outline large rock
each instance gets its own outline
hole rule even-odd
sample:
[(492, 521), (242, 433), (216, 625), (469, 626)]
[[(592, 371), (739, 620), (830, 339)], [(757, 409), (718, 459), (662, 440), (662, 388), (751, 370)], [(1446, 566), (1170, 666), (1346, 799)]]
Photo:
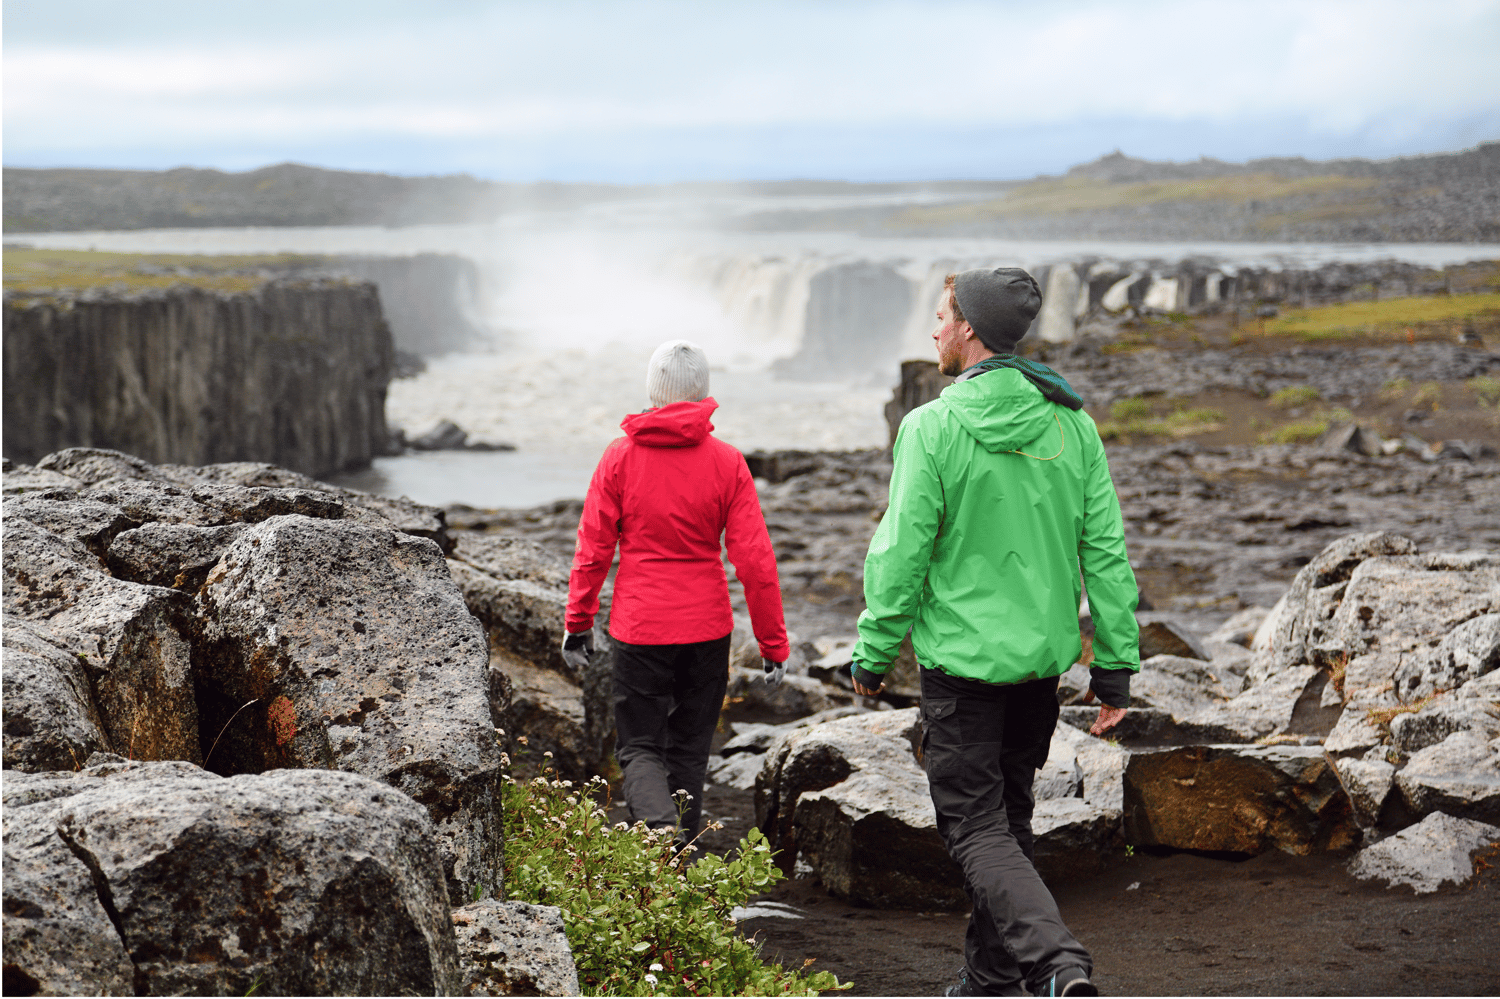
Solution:
[(567, 938), (560, 908), (488, 899), (453, 909), (452, 917), (459, 957), (459, 982), (454, 994), (466, 996), (575, 996), (581, 994), (575, 962)]
[(59, 799), (104, 782), (97, 775), (53, 772), (30, 775), (7, 772), (3, 786), (4, 871), (3, 896), (4, 993), (8, 995), (135, 995), (134, 966), (91, 873), (58, 834), (55, 818)]
[(1211, 655), (1200, 638), (1182, 623), (1169, 617), (1159, 617), (1146, 613), (1141, 615), (1139, 646), (1140, 657), (1143, 662), (1153, 656), (1164, 655), (1207, 661), (1211, 659)]
[(1500, 740), (1486, 740), (1483, 735), (1471, 729), (1454, 733), (1438, 743), (1414, 754), (1396, 776), (1397, 785), (1412, 813), (1418, 816), (1440, 811), (1459, 817), (1500, 825)]
[[(551, 752), (550, 764), (564, 779), (585, 780), (601, 771), (614, 743), (612, 660), (608, 638), (601, 626), (595, 629), (596, 651), (582, 670), (572, 668), (562, 658), (569, 569), (565, 562), (532, 541), (461, 532), (448, 565), (471, 613), (479, 620), (487, 637), (491, 671), (505, 675), (513, 689), (510, 716), (500, 724), (510, 737), (525, 737), (515, 756), (524, 773), (536, 767)], [(601, 608), (601, 623), (608, 611)]]
[(230, 773), (259, 772), (284, 767), (340, 769), (384, 780), (425, 805), (432, 815), (451, 896), (461, 902), (477, 884), (490, 893), (501, 887), (502, 831), (499, 808), (499, 752), (489, 700), (488, 659), (482, 630), (470, 614), (436, 543), (407, 534), (343, 521), (281, 515), (244, 530), (216, 566), (202, 588), (201, 705), (205, 733), (216, 732), (206, 765)]
[(1335, 771), (1351, 803), (1355, 820), (1360, 826), (1368, 828), (1376, 824), (1394, 785), (1395, 766), (1385, 760), (1348, 758), (1334, 760)]
[(1254, 854), (1273, 848), (1296, 854), (1349, 847), (1359, 837), (1347, 798), (1321, 748), (1296, 746), (1228, 746), (1195, 746), (1131, 754), (1124, 776), (1124, 833), (1131, 844)]
[[(108, 746), (135, 759), (201, 760), (189, 641), (184, 636), (190, 629), (191, 601), (179, 591), (115, 580), (102, 570), (101, 562), (78, 541), (45, 530), (19, 515), (6, 516), (4, 575), (4, 608), (8, 621), (25, 620), (48, 642), (74, 657), (88, 679), (89, 694)], [(43, 737), (69, 742), (66, 717), (58, 716), (59, 731)], [(33, 730), (51, 728), (44, 717), (32, 716)]]
[(920, 723), (917, 708), (849, 716), (788, 735), (768, 753), (756, 787), (757, 823), (779, 853), (776, 862), (789, 873), (801, 856), (834, 894), (858, 903), (889, 908), (926, 910), (962, 907), (966, 902), (961, 871), (949, 856), (938, 831), (925, 775), (912, 754)]
[(1341, 711), (1321, 708), (1321, 696), (1328, 676), (1312, 666), (1297, 666), (1280, 672), (1226, 701), (1210, 705), (1179, 720), (1179, 728), (1197, 741), (1207, 742), (1246, 743), (1281, 735), (1325, 736), (1334, 728)]
[[(915, 759), (914, 746), (921, 732), (918, 708), (858, 714), (782, 734), (766, 754), (756, 784), (757, 823), (779, 851), (777, 862), (789, 872), (801, 857), (834, 893), (862, 904), (918, 910), (967, 907), (961, 870), (950, 859), (939, 835), (926, 776)], [(1047, 762), (1033, 787), (1038, 799), (1033, 821), (1037, 867), (1046, 877), (1069, 875), (1096, 865), (1118, 831), (1120, 786), (1125, 751), (1069, 730), (1059, 729), (1052, 741)]]
[(44, 993), (189, 994), (446, 994), (457, 971), (455, 943), (430, 819), (419, 805), (384, 784), (353, 774), (288, 770), (225, 779), (184, 763), (119, 763), (95, 765), (78, 774), (11, 775), (5, 780), (5, 924), (7, 979), (23, 976)]
[(1460, 624), (1445, 636), (1436, 647), (1426, 654), (1411, 657), (1397, 668), (1394, 677), (1398, 696), (1408, 703), (1446, 691), (1454, 690), (1500, 668), (1500, 613), (1490, 613), (1475, 617)]
[(1500, 827), (1435, 812), (1419, 823), (1359, 851), (1350, 863), (1349, 870), (1358, 879), (1380, 879), (1392, 885), (1409, 885), (1419, 894), (1437, 891), (1445, 882), (1461, 886), (1475, 874), (1474, 852), (1500, 844)]
[(106, 560), (112, 575), (129, 581), (196, 592), (213, 567), (245, 528), (245, 524), (227, 524), (209, 527), (161, 522), (152, 522), (117, 535), (107, 550)]
[(1486, 741), (1500, 734), (1500, 705), (1475, 699), (1459, 699), (1444, 697), (1417, 710), (1396, 715), (1389, 724), (1392, 748), (1402, 755), (1410, 755), (1437, 744), (1456, 732), (1473, 731)]
[(1247, 684), (1257, 684), (1285, 669), (1310, 662), (1313, 648), (1324, 643), (1329, 636), (1330, 622), (1344, 595), (1347, 584), (1356, 569), (1366, 560), (1378, 556), (1401, 555), (1415, 552), (1415, 545), (1408, 539), (1385, 531), (1347, 536), (1334, 541), (1299, 571), (1287, 593), (1264, 621), (1251, 648), (1260, 648), (1263, 654), (1247, 676)]
[(77, 656), (58, 647), (31, 623), (14, 619), (6, 622), (3, 634), (5, 687), (3, 732), (5, 769), (31, 772), (78, 769), (92, 753), (112, 748), (94, 706), (88, 676)]
[(3, 436), (5, 453), (14, 460), (33, 461), (57, 449), (76, 445), (123, 449), (158, 462), (204, 463), (243, 459), (268, 460), (315, 475), (366, 466), (389, 445), (383, 405), (395, 357), (391, 338), (374, 285), (343, 280), (269, 281), (253, 291), (232, 294), (182, 286), (122, 294), (94, 289), (84, 296), (66, 292), (5, 302)]

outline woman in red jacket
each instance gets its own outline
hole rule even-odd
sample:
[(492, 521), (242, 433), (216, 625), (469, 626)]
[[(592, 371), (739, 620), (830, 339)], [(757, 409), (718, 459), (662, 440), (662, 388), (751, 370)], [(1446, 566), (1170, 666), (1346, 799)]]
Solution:
[[(720, 545), (721, 536), (743, 589), (769, 684), (780, 683), (788, 653), (776, 563), (752, 478), (741, 452), (711, 436), (710, 414), (719, 406), (708, 394), (709, 370), (703, 349), (683, 339), (662, 344), (651, 357), (646, 384), (653, 408), (623, 419), (624, 436), (608, 445), (591, 480), (580, 524), (569, 589), (564, 656), (581, 667), (593, 649), (592, 630), (601, 588), (619, 546), (620, 556), (608, 626), (614, 645), (613, 671), (618, 761), (624, 776), (624, 795), (633, 818), (652, 828), (676, 828), (679, 843), (689, 842), (698, 832), (709, 748), (727, 686), (728, 658), (733, 621)], [(691, 796), (680, 814), (672, 794), (683, 789)]]

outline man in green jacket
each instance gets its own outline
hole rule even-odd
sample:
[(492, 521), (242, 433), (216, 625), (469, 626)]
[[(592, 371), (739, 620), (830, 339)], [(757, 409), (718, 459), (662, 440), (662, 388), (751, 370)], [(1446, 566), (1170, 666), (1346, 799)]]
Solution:
[(921, 668), (923, 753), (940, 831), (951, 854), (963, 869), (973, 909), (966, 937), (966, 966), (949, 995), (1092, 995), (1090, 955), (1068, 930), (1032, 862), (1032, 786), (1059, 716), (1057, 681), (1082, 655), (1078, 615), (1083, 577), (1095, 626), (1090, 692), (1102, 702), (1092, 734), (1107, 732), (1126, 714), (1130, 675), (1139, 669), (1136, 583), (1126, 555), (1120, 510), (1098, 431), (1070, 386), (1053, 370), (1012, 353), (1041, 306), (1040, 291), (1030, 273), (1014, 268), (969, 270), (947, 278), (934, 334), (941, 372), (959, 377), (936, 400), (907, 414), (896, 438), (888, 509), (872, 539), (865, 567), (865, 598), (852, 671), (857, 691), (876, 694), (908, 630)]

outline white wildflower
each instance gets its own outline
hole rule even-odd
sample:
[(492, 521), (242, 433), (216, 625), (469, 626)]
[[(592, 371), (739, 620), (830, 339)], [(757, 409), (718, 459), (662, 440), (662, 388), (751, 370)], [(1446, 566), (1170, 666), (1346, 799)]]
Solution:
[(649, 970), (654, 972), (664, 970), (663, 965), (659, 963), (653, 963), (649, 966)]
[(647, 973), (644, 977), (646, 982), (653, 985), (657, 984), (657, 980), (656, 975)]

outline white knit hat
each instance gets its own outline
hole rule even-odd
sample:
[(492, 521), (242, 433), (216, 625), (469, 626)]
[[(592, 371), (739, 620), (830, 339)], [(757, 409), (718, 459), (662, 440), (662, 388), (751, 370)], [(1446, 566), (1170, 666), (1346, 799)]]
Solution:
[(700, 401), (709, 394), (709, 368), (706, 356), (701, 347), (689, 341), (680, 339), (666, 342), (660, 345), (653, 354), (648, 365), (647, 388), (652, 405), (658, 407), (681, 401)]

